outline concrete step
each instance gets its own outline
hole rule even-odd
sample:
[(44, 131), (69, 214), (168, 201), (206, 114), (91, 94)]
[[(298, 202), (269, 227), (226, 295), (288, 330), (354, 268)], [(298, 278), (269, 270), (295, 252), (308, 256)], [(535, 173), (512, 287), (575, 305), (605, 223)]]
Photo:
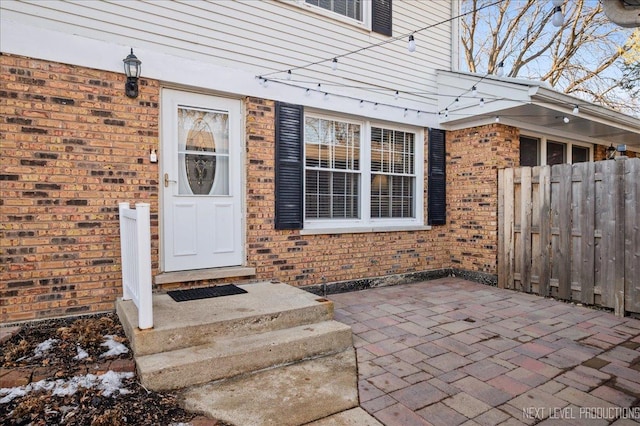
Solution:
[(333, 319), (333, 302), (286, 284), (262, 282), (237, 286), (249, 291), (245, 294), (183, 302), (176, 302), (165, 294), (154, 294), (153, 299), (154, 328), (149, 330), (141, 330), (137, 328), (138, 320), (137, 309), (131, 301), (118, 300), (116, 304), (117, 313), (136, 356), (146, 355), (203, 345), (228, 336), (238, 337)]
[[(182, 394), (182, 405), (187, 410), (205, 414), (209, 416), (232, 424), (257, 426), (266, 425), (289, 426), (305, 424), (358, 406), (356, 361), (354, 349), (350, 348), (333, 355), (305, 361), (290, 365), (262, 371), (228, 380), (206, 384), (188, 389)], [(362, 423), (373, 425), (378, 423)]]
[(213, 342), (187, 348), (141, 356), (136, 353), (136, 362), (139, 376), (143, 385), (150, 389), (157, 390), (177, 389), (216, 380), (228, 378), (270, 367), (292, 363), (301, 360), (344, 351), (352, 346), (351, 327), (332, 320), (254, 334), (239, 336), (229, 332), (229, 336), (216, 338)]

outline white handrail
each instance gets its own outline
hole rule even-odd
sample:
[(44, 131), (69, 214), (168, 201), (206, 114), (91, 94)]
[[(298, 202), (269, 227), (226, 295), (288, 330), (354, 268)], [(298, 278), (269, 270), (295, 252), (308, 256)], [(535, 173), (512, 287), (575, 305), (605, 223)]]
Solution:
[(128, 202), (119, 203), (121, 254), (123, 293), (123, 300), (132, 300), (138, 309), (138, 328), (143, 329), (153, 328), (152, 298), (150, 238), (150, 203), (135, 203), (135, 209), (131, 209)]

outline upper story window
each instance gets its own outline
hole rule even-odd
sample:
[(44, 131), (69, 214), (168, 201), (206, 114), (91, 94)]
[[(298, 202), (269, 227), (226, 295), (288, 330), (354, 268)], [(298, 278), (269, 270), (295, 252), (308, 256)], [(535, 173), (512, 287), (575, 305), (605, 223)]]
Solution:
[(333, 12), (362, 22), (363, 20), (363, 0), (304, 0), (307, 3)]
[(550, 165), (591, 161), (592, 155), (592, 149), (590, 145), (571, 142), (562, 142), (542, 137), (520, 136), (520, 166)]

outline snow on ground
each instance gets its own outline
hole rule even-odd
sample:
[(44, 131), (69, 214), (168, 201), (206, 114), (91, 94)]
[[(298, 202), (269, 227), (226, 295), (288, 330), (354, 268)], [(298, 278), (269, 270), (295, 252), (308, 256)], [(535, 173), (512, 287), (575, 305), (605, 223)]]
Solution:
[(78, 345), (77, 346), (77, 355), (72, 359), (77, 360), (82, 360), (88, 357), (89, 357), (89, 355), (87, 351), (86, 351)]
[(10, 388), (0, 388), (0, 404), (4, 404), (9, 402), (18, 397), (24, 396), (28, 393), (38, 391), (51, 391), (53, 396), (65, 396), (74, 394), (80, 388), (96, 388), (102, 391), (102, 394), (107, 397), (116, 394), (124, 394), (132, 392), (122, 386), (122, 380), (133, 377), (135, 373), (129, 372), (115, 372), (110, 370), (104, 374), (98, 375), (89, 374), (84, 376), (75, 376), (67, 380), (62, 379), (52, 380), (43, 380), (31, 383), (25, 386)]
[(126, 346), (114, 340), (115, 336), (111, 335), (105, 335), (105, 342), (100, 345), (105, 346), (110, 349), (99, 356), (104, 357), (115, 356), (129, 352)]
[(38, 358), (43, 356), (46, 352), (50, 350), (54, 344), (58, 342), (58, 339), (50, 338), (37, 345), (35, 349), (34, 350), (34, 358)]

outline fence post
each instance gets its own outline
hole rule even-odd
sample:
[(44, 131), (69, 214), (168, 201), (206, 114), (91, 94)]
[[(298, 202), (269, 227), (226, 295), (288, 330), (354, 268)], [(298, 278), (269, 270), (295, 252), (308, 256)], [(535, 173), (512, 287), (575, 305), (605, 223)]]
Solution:
[(137, 218), (136, 222), (137, 247), (138, 252), (136, 257), (139, 263), (137, 270), (139, 274), (137, 278), (139, 289), (139, 329), (153, 328), (152, 297), (151, 269), (150, 234), (150, 204), (146, 203), (136, 203)]
[(130, 233), (124, 211), (130, 208), (130, 206), (128, 202), (122, 202), (118, 204), (119, 208), (120, 237), (121, 253), (121, 268), (123, 287), (123, 300), (131, 300), (132, 298), (129, 288), (126, 284), (128, 280), (127, 274), (131, 269), (131, 257), (127, 255), (130, 250), (130, 241), (127, 237)]

